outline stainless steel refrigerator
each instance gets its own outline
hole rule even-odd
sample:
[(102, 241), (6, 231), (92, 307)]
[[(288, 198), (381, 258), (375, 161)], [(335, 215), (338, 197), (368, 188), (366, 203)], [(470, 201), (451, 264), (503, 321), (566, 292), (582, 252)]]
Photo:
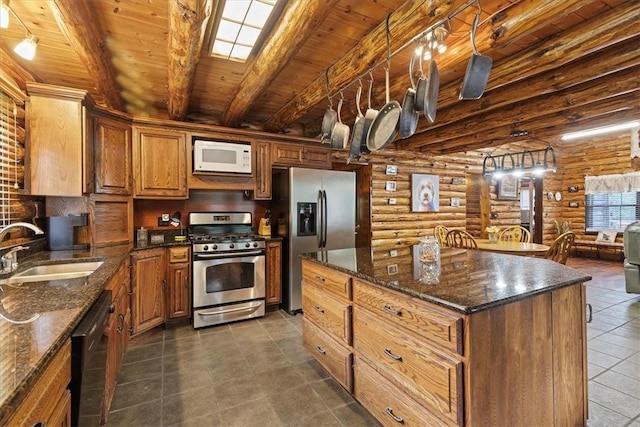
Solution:
[(287, 170), (275, 173), (273, 179), (272, 228), (276, 227), (280, 236), (284, 237), (283, 275), (283, 300), (282, 307), (290, 313), (298, 312), (302, 309), (301, 292), (301, 264), (300, 253), (355, 247), (356, 199), (356, 181), (355, 172), (319, 170), (293, 167)]

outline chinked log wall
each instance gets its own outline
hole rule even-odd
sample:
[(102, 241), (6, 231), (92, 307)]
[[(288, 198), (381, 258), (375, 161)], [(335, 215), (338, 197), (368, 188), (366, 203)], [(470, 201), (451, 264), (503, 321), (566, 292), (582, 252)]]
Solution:
[[(490, 224), (501, 227), (520, 223), (520, 215), (519, 200), (497, 200), (494, 181), (487, 188), (481, 175), (484, 153), (479, 151), (470, 151), (452, 155), (435, 156), (427, 153), (389, 149), (377, 154), (369, 154), (365, 159), (372, 167), (371, 202), (371, 247), (382, 249), (417, 243), (420, 237), (433, 235), (433, 230), (436, 225), (441, 224), (451, 228), (465, 229), (477, 237), (486, 237), (482, 227)], [(412, 174), (438, 175), (439, 185), (439, 212), (412, 212), (411, 199)], [(481, 194), (489, 191), (489, 210), (498, 214), (498, 218), (485, 225), (481, 220), (480, 213)], [(560, 177), (549, 177), (549, 187), (559, 192), (561, 184)], [(555, 225), (552, 223), (546, 227), (545, 240), (555, 238)], [(386, 175), (386, 165), (397, 165), (397, 175)], [(395, 182), (395, 191), (387, 191), (386, 182)], [(344, 151), (334, 153), (339, 161), (347, 156)], [(456, 207), (450, 205), (453, 198), (460, 198), (460, 205)], [(396, 199), (395, 205), (389, 203), (389, 199)], [(553, 202), (558, 204), (554, 209), (559, 209), (559, 202)]]
[[(631, 148), (631, 139), (629, 131), (616, 137), (608, 136), (586, 140), (582, 140), (571, 143), (564, 143), (562, 150), (562, 163), (558, 170), (562, 170), (562, 205), (561, 218), (571, 223), (570, 228), (576, 235), (576, 239), (594, 240), (594, 235), (585, 236), (585, 199), (584, 182), (585, 176), (592, 176), (629, 173), (634, 171), (631, 164), (630, 152)], [(574, 193), (567, 192), (568, 186), (578, 186), (578, 191)], [(571, 202), (580, 204), (577, 208), (568, 207)], [(622, 241), (621, 234), (617, 240)]]

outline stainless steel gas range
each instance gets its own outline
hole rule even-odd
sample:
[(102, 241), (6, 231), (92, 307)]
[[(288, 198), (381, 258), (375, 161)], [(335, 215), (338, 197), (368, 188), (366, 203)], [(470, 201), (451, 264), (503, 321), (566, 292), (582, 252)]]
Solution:
[(265, 240), (253, 232), (251, 213), (211, 212), (191, 212), (189, 216), (189, 238), (193, 244), (193, 272), (192, 276), (193, 294), (193, 327), (197, 328), (264, 316), (265, 310)]

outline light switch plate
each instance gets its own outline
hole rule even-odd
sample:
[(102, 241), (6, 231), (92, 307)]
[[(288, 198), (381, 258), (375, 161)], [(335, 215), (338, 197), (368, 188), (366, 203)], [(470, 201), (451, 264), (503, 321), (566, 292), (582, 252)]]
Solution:
[(396, 199), (394, 198), (390, 198), (389, 200), (389, 204), (391, 205), (395, 205), (396, 203)]
[(397, 250), (390, 250), (389, 255), (392, 257), (396, 257), (397, 255)]

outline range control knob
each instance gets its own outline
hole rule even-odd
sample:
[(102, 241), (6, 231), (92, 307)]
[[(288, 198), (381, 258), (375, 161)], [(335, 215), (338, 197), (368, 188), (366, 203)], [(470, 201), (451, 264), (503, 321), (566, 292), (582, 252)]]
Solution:
[(250, 247), (250, 243), (247, 242), (245, 245), (246, 248), (249, 248)]
[(204, 245), (203, 248), (204, 251), (207, 251), (209, 249), (208, 245)]
[(258, 247), (258, 243), (256, 242), (254, 242), (253, 245), (254, 248), (257, 248)]
[(231, 249), (235, 248), (235, 246), (232, 242), (230, 245), (229, 243), (229, 248)]
[(215, 243), (212, 247), (213, 250), (217, 250), (218, 248), (218, 247)]

